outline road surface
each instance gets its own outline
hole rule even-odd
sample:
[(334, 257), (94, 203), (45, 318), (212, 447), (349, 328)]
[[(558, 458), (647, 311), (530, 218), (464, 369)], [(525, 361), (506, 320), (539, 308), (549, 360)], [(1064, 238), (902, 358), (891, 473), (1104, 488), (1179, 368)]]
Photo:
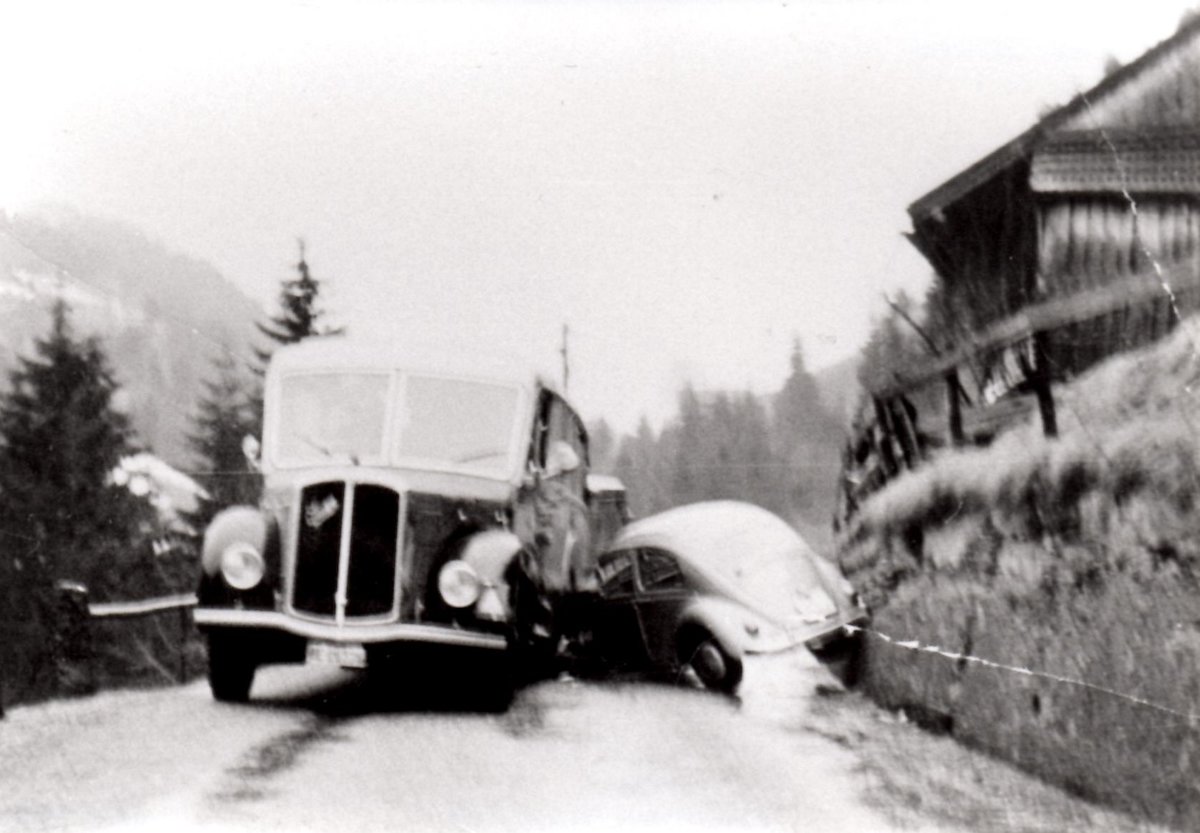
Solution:
[(445, 710), (369, 685), (360, 677), (336, 669), (281, 667), (261, 670), (249, 706), (215, 704), (202, 681), (177, 689), (103, 693), (91, 698), (13, 709), (0, 725), (0, 829), (9, 831), (90, 830), (470, 831), (687, 830), (890, 831), (1132, 829), (1132, 822), (1081, 804), (945, 738), (931, 737), (841, 688), (809, 655), (801, 652), (751, 662), (739, 699), (642, 681), (603, 682), (560, 679), (525, 688), (505, 713)]

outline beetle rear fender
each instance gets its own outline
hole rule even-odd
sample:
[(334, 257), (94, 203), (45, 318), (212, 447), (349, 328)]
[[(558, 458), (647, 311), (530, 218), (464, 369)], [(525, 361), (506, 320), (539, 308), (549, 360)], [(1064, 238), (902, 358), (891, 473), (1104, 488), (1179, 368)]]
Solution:
[(681, 616), (679, 628), (679, 650), (684, 653), (695, 646), (687, 644), (698, 639), (700, 634), (706, 633), (711, 635), (730, 657), (741, 658), (745, 652), (744, 622), (749, 618), (746, 611), (739, 606), (721, 599), (701, 597), (691, 603)]

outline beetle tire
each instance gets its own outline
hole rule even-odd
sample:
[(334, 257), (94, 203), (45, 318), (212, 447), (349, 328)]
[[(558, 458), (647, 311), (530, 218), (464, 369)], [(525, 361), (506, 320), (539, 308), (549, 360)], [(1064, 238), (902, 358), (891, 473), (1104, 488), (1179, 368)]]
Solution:
[(706, 689), (732, 694), (743, 680), (743, 664), (741, 660), (728, 654), (713, 637), (706, 636), (690, 651), (688, 663)]
[(252, 657), (226, 637), (210, 633), (208, 640), (208, 679), (213, 698), (220, 702), (237, 703), (247, 703), (256, 672), (256, 664)]

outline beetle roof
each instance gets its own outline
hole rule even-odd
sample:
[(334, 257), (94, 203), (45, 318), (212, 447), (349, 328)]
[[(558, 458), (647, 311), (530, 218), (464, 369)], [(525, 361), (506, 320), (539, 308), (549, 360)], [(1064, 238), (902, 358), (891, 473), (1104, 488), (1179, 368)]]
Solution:
[(733, 596), (776, 619), (785, 618), (791, 610), (793, 593), (822, 585), (813, 562), (818, 556), (795, 530), (779, 517), (761, 507), (737, 501), (713, 501), (693, 504), (668, 510), (632, 523), (623, 529), (609, 546), (609, 550), (639, 547), (655, 547), (669, 550)]
[(541, 387), (553, 388), (547, 377), (527, 366), (493, 355), (471, 354), (459, 349), (407, 344), (396, 341), (363, 340), (342, 336), (321, 336), (307, 339), (299, 343), (280, 347), (271, 355), (269, 375), (300, 370), (360, 370), (367, 369), (420, 371), (437, 375), (491, 380), (530, 389)]
[(799, 548), (809, 552), (808, 546), (793, 528), (773, 513), (756, 505), (738, 501), (723, 500), (696, 503), (667, 510), (631, 523), (620, 534), (625, 545), (653, 545), (653, 541), (660, 541), (689, 558), (704, 563), (714, 557), (725, 560), (724, 554), (732, 547), (771, 548)]

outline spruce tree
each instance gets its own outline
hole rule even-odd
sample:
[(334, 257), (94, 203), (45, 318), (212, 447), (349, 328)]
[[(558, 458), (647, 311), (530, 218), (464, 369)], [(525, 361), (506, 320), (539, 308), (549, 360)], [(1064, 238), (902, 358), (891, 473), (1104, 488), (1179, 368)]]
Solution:
[(844, 440), (844, 431), (839, 420), (824, 404), (817, 382), (806, 367), (801, 343), (798, 338), (794, 343), (791, 359), (791, 372), (775, 401), (774, 412), (774, 433), (776, 453), (785, 470), (781, 476), (783, 493), (780, 508), (794, 521), (799, 515), (809, 524), (823, 523), (831, 514), (840, 463), (840, 450)]
[(733, 417), (736, 428), (734, 456), (743, 474), (743, 491), (739, 497), (778, 513), (785, 511), (786, 505), (783, 493), (783, 471), (775, 455), (770, 421), (767, 411), (759, 397), (745, 390), (732, 400)]
[[(297, 277), (282, 280), (279, 295), (279, 309), (266, 323), (256, 322), (257, 329), (272, 342), (267, 348), (255, 348), (254, 353), (257, 361), (253, 369), (258, 377), (263, 376), (272, 353), (277, 347), (297, 343), (309, 337), (341, 334), (345, 328), (333, 328), (323, 325), (327, 314), (319, 305), (321, 282), (311, 275), (306, 259), (304, 242), (299, 241), (300, 258), (296, 265)], [(261, 386), (251, 397), (252, 435), (262, 437), (262, 394)]]
[(256, 432), (256, 421), (252, 413), (252, 395), (232, 356), (226, 351), (213, 360), (214, 376), (204, 382), (204, 393), (192, 418), (193, 431), (186, 438), (200, 465), (194, 479), (206, 490), (196, 510), (188, 515), (188, 520), (197, 531), (203, 531), (217, 512), (228, 506), (257, 503), (260, 490), (260, 477), (250, 466), (243, 452), (243, 438)]
[(635, 434), (624, 436), (620, 439), (612, 473), (626, 486), (628, 506), (635, 516), (647, 515), (671, 505), (670, 483), (673, 452), (668, 450), (674, 446), (671, 438), (659, 438), (644, 415), (640, 420)]
[(715, 459), (710, 421), (697, 393), (689, 382), (679, 394), (679, 412), (674, 446), (671, 450), (670, 504), (681, 505), (704, 499), (707, 474)]
[(282, 280), (279, 296), (279, 310), (264, 324), (260, 322), (256, 324), (260, 332), (274, 343), (268, 349), (256, 348), (255, 352), (260, 369), (264, 369), (275, 347), (296, 343), (312, 336), (339, 334), (341, 329), (324, 326), (325, 311), (319, 307), (320, 281), (311, 275), (306, 259), (304, 245), (302, 240), (299, 245), (300, 259), (296, 265), (297, 277)]
[(127, 575), (137, 560), (137, 552), (157, 530), (152, 506), (115, 482), (113, 474), (121, 459), (137, 450), (128, 418), (114, 407), (113, 398), (119, 388), (96, 339), (76, 339), (71, 330), (65, 301), (54, 304), (50, 334), (34, 343), (33, 356), (21, 358), (11, 377), (9, 393), (0, 399), (0, 526), (9, 534), (7, 553), (31, 568), (36, 564), (46, 568), (52, 578), (80, 580), (99, 593), (123, 590), (134, 577)]
[(158, 529), (153, 507), (117, 483), (113, 475), (122, 457), (136, 450), (127, 417), (114, 408), (113, 398), (118, 388), (105, 356), (95, 339), (76, 340), (69, 327), (67, 306), (61, 300), (54, 305), (50, 332), (34, 344), (32, 355), (21, 358), (11, 376), (9, 391), (0, 398), (0, 593), (0, 661), (14, 672), (5, 676), (18, 695), (45, 692), (54, 685), (49, 665), (55, 582), (65, 580), (85, 583), (94, 598), (143, 598), (165, 590), (150, 544)]

